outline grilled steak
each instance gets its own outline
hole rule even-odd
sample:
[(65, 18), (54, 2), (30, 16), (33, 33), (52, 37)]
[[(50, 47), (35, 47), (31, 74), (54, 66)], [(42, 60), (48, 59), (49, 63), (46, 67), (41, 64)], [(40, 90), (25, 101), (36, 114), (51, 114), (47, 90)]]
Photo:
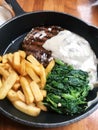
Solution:
[(47, 50), (45, 50), (42, 46), (45, 42), (47, 40), (56, 35), (61, 31), (63, 30), (63, 28), (56, 26), (50, 26), (48, 27), (38, 27), (32, 28), (32, 29), (27, 35), (24, 39), (22, 45), (23, 50), (26, 51), (27, 55), (31, 54), (36, 57), (38, 61), (44, 65), (44, 67), (46, 67), (51, 59), (52, 59), (51, 52)]

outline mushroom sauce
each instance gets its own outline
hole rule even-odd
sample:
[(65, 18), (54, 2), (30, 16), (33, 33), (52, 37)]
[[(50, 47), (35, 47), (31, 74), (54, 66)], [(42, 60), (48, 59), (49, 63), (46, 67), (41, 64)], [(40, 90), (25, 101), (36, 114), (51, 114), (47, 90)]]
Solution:
[(63, 30), (65, 31), (60, 31), (57, 35), (51, 38), (44, 43), (43, 46), (46, 50), (48, 50), (52, 52), (52, 56), (57, 59), (61, 59), (63, 62), (73, 65), (75, 69), (80, 69), (84, 71), (88, 72), (89, 76), (89, 80), (90, 82), (91, 88), (93, 88), (94, 84), (97, 80), (97, 59), (95, 54), (91, 48), (89, 43), (85, 39), (78, 35), (73, 33), (74, 32), (67, 31), (69, 30)]

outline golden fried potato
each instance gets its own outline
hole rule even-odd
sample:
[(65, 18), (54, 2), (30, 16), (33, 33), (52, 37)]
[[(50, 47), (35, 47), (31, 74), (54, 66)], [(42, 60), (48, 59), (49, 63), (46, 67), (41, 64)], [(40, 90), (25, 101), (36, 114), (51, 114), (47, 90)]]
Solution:
[(0, 89), (0, 99), (4, 99), (7, 95), (8, 91), (12, 88), (17, 79), (17, 74), (15, 73), (11, 73), (5, 81)]
[(40, 113), (41, 109), (33, 105), (32, 104), (28, 105), (25, 103), (21, 101), (17, 101), (13, 102), (13, 104), (15, 107), (16, 108), (22, 112), (28, 115), (33, 116), (38, 116)]
[(45, 67), (44, 69), (43, 65), (40, 65), (40, 73), (41, 85), (41, 89), (44, 89), (46, 82), (46, 78)]
[(31, 79), (38, 83), (39, 81), (40, 83), (40, 78), (39, 77), (34, 71), (32, 68), (27, 66), (26, 69), (27, 74), (31, 77)]
[(9, 76), (9, 72), (2, 67), (0, 67), (0, 73), (5, 79)]
[(21, 50), (18, 51), (21, 58), (25, 59), (26, 57), (26, 52)]
[(37, 102), (42, 101), (43, 100), (43, 96), (38, 85), (35, 81), (32, 81), (30, 84), (31, 90), (33, 94), (36, 101)]
[(53, 68), (55, 64), (55, 61), (53, 60), (52, 59), (48, 65), (45, 70), (46, 74), (46, 76), (50, 73)]
[(20, 69), (19, 73), (23, 76), (26, 76), (27, 75), (26, 70), (25, 58), (24, 60), (23, 58), (20, 64)]
[(28, 55), (30, 56), (27, 56), (27, 60), (33, 64), (33, 65), (38, 66), (40, 65), (39, 61), (32, 55)]
[(19, 100), (19, 98), (16, 91), (12, 90), (11, 88), (7, 94), (7, 98), (12, 102)]
[(18, 89), (17, 94), (19, 98), (22, 102), (25, 102), (25, 96), (21, 90), (19, 90)]
[(15, 69), (19, 70), (20, 69), (19, 65), (20, 67), (20, 56), (19, 52), (15, 52), (13, 55), (13, 65)]
[(44, 102), (37, 102), (37, 107), (44, 111), (47, 111), (47, 107), (42, 103)]
[(24, 77), (20, 77), (20, 82), (23, 92), (25, 96), (26, 102), (27, 104), (31, 104), (34, 100), (34, 96), (33, 95), (29, 84), (26, 78)]

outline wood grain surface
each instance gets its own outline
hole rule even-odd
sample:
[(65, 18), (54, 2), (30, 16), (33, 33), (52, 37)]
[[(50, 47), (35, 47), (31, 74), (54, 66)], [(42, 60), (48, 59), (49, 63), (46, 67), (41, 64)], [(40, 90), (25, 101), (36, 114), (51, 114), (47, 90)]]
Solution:
[[(94, 7), (94, 2), (96, 2), (96, 0), (17, 0), (20, 5), (24, 10), (24, 11), (28, 12), (40, 10), (53, 10), (67, 13), (77, 17), (81, 19), (91, 25), (96, 26), (98, 27), (98, 5), (97, 3)], [(70, 125), (56, 128), (51, 128), (51, 130), (98, 130), (98, 110), (97, 110), (91, 114), (91, 115), (86, 118), (81, 120), (81, 121), (74, 123)], [(22, 125), (11, 120), (1, 114), (0, 115), (0, 130), (34, 130), (35, 128), (30, 127)], [(36, 130), (43, 130), (43, 128), (36, 128)], [(50, 128), (48, 128), (44, 130), (50, 130)], [(97, 2), (98, 4), (98, 1)]]

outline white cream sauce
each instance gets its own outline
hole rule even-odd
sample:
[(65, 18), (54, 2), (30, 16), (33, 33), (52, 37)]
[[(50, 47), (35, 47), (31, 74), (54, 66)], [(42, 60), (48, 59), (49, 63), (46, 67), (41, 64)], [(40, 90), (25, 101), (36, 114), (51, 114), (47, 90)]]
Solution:
[(45, 49), (53, 51), (52, 52), (52, 56), (55, 58), (61, 59), (64, 62), (70, 64), (74, 66), (74, 68), (79, 69), (80, 69), (89, 73), (89, 77), (90, 83), (92, 86), (93, 89), (93, 84), (96, 82), (97, 78), (97, 61), (96, 56), (91, 48), (89, 43), (83, 38), (78, 35), (71, 32), (67, 30), (65, 30), (60, 32), (59, 33), (59, 34), (46, 41), (44, 45), (43, 46)]

